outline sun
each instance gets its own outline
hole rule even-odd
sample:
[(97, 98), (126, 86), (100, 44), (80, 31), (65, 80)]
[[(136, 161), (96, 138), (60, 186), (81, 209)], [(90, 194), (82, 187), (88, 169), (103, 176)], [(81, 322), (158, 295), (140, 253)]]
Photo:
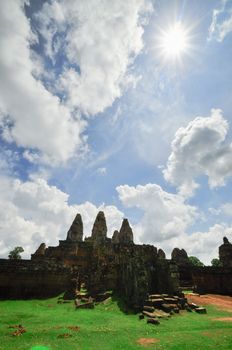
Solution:
[(175, 24), (170, 28), (166, 31), (162, 31), (162, 33), (160, 39), (160, 46), (162, 53), (166, 58), (175, 59), (179, 59), (188, 49), (188, 42), (189, 40), (187, 30), (181, 25), (182, 24), (178, 22)]

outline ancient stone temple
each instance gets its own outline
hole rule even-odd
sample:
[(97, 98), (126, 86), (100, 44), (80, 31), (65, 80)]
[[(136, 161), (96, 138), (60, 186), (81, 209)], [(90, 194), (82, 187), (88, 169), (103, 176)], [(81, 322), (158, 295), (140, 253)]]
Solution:
[[(5, 279), (4, 286), (0, 286), (0, 296), (3, 289), (5, 294), (8, 287), (8, 294), (15, 293), (14, 283), (7, 283), (7, 274), (11, 269), (11, 281), (13, 281), (15, 272), (20, 282), (20, 288), (17, 296), (28, 296), (27, 282), (30, 284), (30, 294), (40, 296), (46, 296), (46, 290), (49, 290), (49, 295), (64, 288), (68, 289), (72, 288), (73, 294), (84, 283), (89, 293), (93, 296), (110, 290), (122, 297), (130, 306), (141, 306), (148, 293), (178, 293), (179, 281), (179, 275), (177, 267), (174, 261), (166, 259), (164, 252), (151, 245), (138, 245), (133, 242), (133, 232), (127, 219), (124, 219), (120, 229), (114, 232), (112, 238), (107, 238), (107, 226), (104, 213), (100, 211), (97, 215), (93, 227), (91, 236), (83, 239), (83, 225), (81, 215), (77, 214), (68, 232), (65, 240), (60, 240), (58, 246), (48, 248), (43, 242), (29, 260), (21, 261), (21, 265), (13, 267), (14, 262), (7, 260), (2, 265), (0, 260), (0, 273)], [(43, 271), (44, 279), (41, 277), (38, 282), (36, 269)], [(52, 271), (54, 277), (51, 284), (49, 277)], [(26, 284), (21, 276), (25, 277), (26, 272)]]
[(65, 239), (68, 241), (77, 242), (81, 242), (83, 239), (83, 224), (81, 215), (78, 213), (75, 218), (67, 234), (67, 238)]
[(227, 238), (228, 237), (224, 237), (223, 239), (223, 243), (219, 248), (219, 259), (223, 267), (232, 267), (232, 245)]

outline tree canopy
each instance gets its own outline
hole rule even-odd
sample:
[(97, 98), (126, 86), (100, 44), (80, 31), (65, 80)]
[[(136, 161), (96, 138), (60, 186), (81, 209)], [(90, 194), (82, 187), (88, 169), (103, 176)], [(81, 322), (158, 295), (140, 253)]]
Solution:
[(9, 259), (21, 259), (21, 257), (20, 253), (21, 253), (25, 250), (22, 247), (18, 246), (16, 247), (11, 251), (10, 252), (8, 256)]
[(198, 258), (194, 256), (190, 256), (189, 259), (190, 264), (194, 266), (204, 266), (204, 265)]
[(223, 265), (222, 264), (221, 261), (217, 258), (215, 258), (211, 260), (211, 265), (215, 267), (219, 267)]

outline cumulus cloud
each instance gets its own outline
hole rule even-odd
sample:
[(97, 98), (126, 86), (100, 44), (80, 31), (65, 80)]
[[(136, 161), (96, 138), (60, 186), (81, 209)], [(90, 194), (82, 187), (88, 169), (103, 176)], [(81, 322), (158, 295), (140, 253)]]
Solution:
[(63, 162), (73, 155), (81, 143), (81, 139), (80, 135), (84, 128), (85, 124), (78, 118), (74, 119), (67, 107), (62, 104), (59, 98), (48, 91), (41, 81), (34, 77), (33, 72), (35, 65), (31, 57), (30, 44), (34, 38), (32, 34), (29, 21), (25, 15), (23, 7), (23, 1), (16, 1), (11, 0), (1, 3), (0, 24), (0, 49), (1, 53), (0, 60), (0, 99), (2, 135), (6, 142), (16, 142), (17, 145), (26, 148), (30, 148), (39, 151), (41, 157), (50, 162)]
[(171, 146), (172, 151), (168, 159), (167, 165), (163, 172), (165, 179), (179, 188), (180, 193), (186, 196), (192, 195), (195, 189), (198, 185), (195, 179), (202, 175), (208, 176), (208, 183), (211, 188), (225, 185), (226, 179), (232, 175), (232, 145), (224, 142), (227, 135), (229, 126), (227, 121), (223, 118), (222, 111), (218, 109), (212, 109), (210, 117), (197, 117), (186, 126), (178, 129)]
[(114, 206), (108, 206), (103, 204), (98, 207), (88, 201), (79, 205), (75, 204), (71, 205), (67, 202), (69, 198), (68, 194), (60, 190), (55, 186), (51, 186), (44, 179), (36, 178), (34, 180), (23, 182), (18, 179), (12, 179), (8, 177), (0, 177), (0, 228), (1, 236), (0, 255), (5, 257), (14, 246), (22, 246), (25, 250), (24, 257), (29, 257), (37, 248), (42, 241), (49, 245), (58, 245), (58, 239), (65, 239), (68, 230), (77, 212), (81, 213), (84, 225), (84, 232), (87, 236), (91, 234), (92, 226), (98, 211), (101, 210), (105, 211), (108, 229), (108, 236), (110, 237), (115, 229), (119, 229), (124, 214)]
[(188, 227), (193, 223), (198, 214), (196, 208), (185, 203), (183, 197), (179, 195), (166, 192), (158, 184), (148, 184), (143, 186), (139, 185), (135, 187), (126, 185), (118, 186), (117, 189), (120, 199), (126, 207), (135, 207), (141, 209), (144, 214), (140, 222), (136, 227), (137, 233), (139, 236), (139, 240), (144, 243), (150, 243), (161, 242), (171, 238), (176, 237), (184, 233)]
[(221, 0), (219, 7), (213, 10), (212, 20), (211, 24), (209, 28), (209, 35), (208, 40), (217, 40), (218, 42), (222, 42), (226, 36), (232, 32), (232, 6), (231, 1), (227, 0)]
[(126, 1), (121, 0), (110, 2), (106, 0), (82, 0), (78, 1), (72, 0), (62, 0), (45, 3), (40, 13), (36, 14), (36, 18), (39, 23), (39, 30), (45, 41), (45, 52), (54, 64), (62, 51), (66, 59), (66, 66), (60, 75), (58, 87), (66, 97), (66, 103), (71, 108), (78, 107), (82, 113), (93, 115), (103, 111), (106, 107), (111, 106), (115, 99), (121, 96), (124, 87), (136, 81), (136, 77), (128, 71), (137, 55), (141, 52), (143, 45), (142, 39), (143, 27), (146, 22), (147, 15), (151, 12), (152, 8), (149, 2), (145, 0), (138, 0)]
[(225, 223), (215, 224), (206, 231), (200, 231), (189, 233), (189, 230), (192, 224), (201, 219), (201, 214), (196, 207), (186, 204), (184, 199), (181, 195), (169, 193), (165, 191), (159, 186), (155, 184), (148, 184), (143, 186), (139, 185), (135, 187), (126, 185), (117, 187), (120, 199), (126, 207), (142, 209), (143, 215), (141, 219), (134, 227), (134, 231), (139, 238), (139, 242), (144, 243), (152, 244), (163, 249), (170, 259), (171, 253), (175, 247), (184, 248), (187, 252), (189, 256), (196, 256), (206, 264), (210, 264), (211, 260), (218, 257), (218, 248), (222, 243), (223, 237), (226, 236), (230, 239), (232, 239), (231, 233), (232, 227)]

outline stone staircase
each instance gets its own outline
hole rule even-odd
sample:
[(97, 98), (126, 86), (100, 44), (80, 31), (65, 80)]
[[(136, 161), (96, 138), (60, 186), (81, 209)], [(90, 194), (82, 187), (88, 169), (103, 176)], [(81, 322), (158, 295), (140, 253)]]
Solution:
[(202, 314), (206, 313), (206, 309), (195, 304), (188, 302), (187, 298), (183, 295), (177, 296), (178, 295), (171, 296), (167, 294), (150, 294), (144, 302), (142, 313), (138, 316), (140, 320), (147, 318), (147, 323), (158, 324), (160, 323), (160, 319), (166, 319), (170, 317), (174, 314), (179, 314), (181, 310), (185, 310), (190, 312), (194, 311)]

